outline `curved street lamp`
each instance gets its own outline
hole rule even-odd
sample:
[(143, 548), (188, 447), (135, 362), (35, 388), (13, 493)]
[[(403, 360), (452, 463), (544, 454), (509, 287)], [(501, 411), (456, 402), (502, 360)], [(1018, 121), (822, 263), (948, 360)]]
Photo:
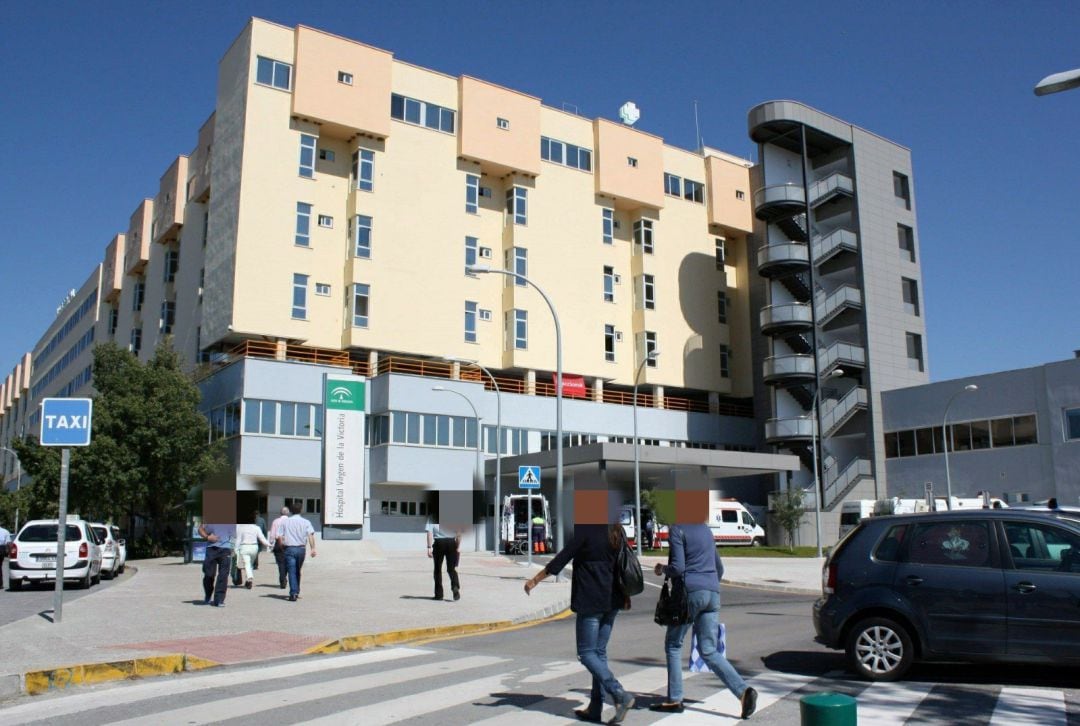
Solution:
[(646, 364), (658, 358), (659, 352), (655, 348), (648, 352), (639, 365), (635, 373), (633, 391), (633, 432), (634, 454), (634, 472), (636, 519), (635, 539), (638, 557), (642, 556), (642, 533), (644, 529), (641, 514), (640, 487), (640, 462), (637, 415), (638, 384), (640, 376)]
[[(477, 422), (476, 439), (476, 459), (475, 474), (482, 487), (483, 481), (483, 476), (481, 466), (481, 450), (480, 446), (482, 429), (481, 424), (481, 419), (476, 408), (468, 396), (458, 391), (441, 386), (435, 386), (430, 390), (438, 392), (445, 392), (454, 394), (462, 398), (469, 406), (472, 411)], [(474, 529), (477, 542), (479, 545), (479, 529)]]
[(493, 557), (498, 555), (501, 542), (502, 508), (501, 501), (501, 450), (503, 443), (501, 420), (501, 393), (496, 379), (490, 371), (476, 360), (450, 356), (445, 356), (443, 360), (454, 363), (471, 365), (477, 367), (490, 378), (496, 394), (497, 412), (496, 435), (496, 464), (495, 487), (495, 532), (493, 548)]
[(556, 550), (560, 552), (563, 548), (563, 524), (562, 520), (563, 510), (562, 504), (563, 494), (563, 443), (562, 420), (563, 397), (562, 343), (561, 328), (556, 310), (550, 299), (541, 288), (525, 276), (515, 272), (482, 264), (466, 265), (466, 271), (478, 274), (500, 274), (522, 280), (537, 291), (547, 304), (553, 316), (556, 339), (556, 466), (556, 510), (559, 523), (556, 529)]
[(1056, 93), (1080, 87), (1080, 69), (1075, 69), (1050, 75), (1041, 80), (1034, 88), (1035, 95), (1040, 96)]
[(956, 398), (963, 393), (977, 391), (979, 387), (975, 384), (968, 384), (962, 389), (957, 391), (951, 396), (946, 405), (943, 416), (943, 430), (944, 456), (946, 480), (946, 487), (947, 509), (952, 510), (951, 491), (951, 480), (948, 455), (950, 447), (950, 438), (947, 423), (947, 419), (950, 407)]

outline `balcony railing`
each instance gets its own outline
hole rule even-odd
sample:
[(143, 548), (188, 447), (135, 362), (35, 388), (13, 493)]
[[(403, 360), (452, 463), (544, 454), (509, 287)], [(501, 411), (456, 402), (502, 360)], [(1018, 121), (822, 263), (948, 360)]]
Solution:
[(762, 366), (764, 381), (769, 382), (778, 379), (788, 379), (797, 378), (801, 379), (814, 378), (814, 359), (812, 355), (795, 355), (770, 356), (764, 360)]
[(810, 305), (805, 303), (785, 303), (764, 307), (759, 314), (759, 321), (762, 332), (768, 333), (771, 329), (805, 329), (812, 326), (812, 310)]
[(809, 265), (809, 250), (807, 245), (798, 243), (788, 243), (784, 244), (774, 244), (761, 247), (757, 252), (757, 264), (759, 273), (764, 274), (771, 270), (778, 269), (806, 269)]
[(754, 192), (755, 215), (764, 221), (771, 221), (797, 213), (805, 207), (805, 191), (801, 185), (787, 183), (766, 186), (758, 189)]
[(812, 439), (814, 434), (813, 420), (809, 415), (804, 417), (776, 418), (767, 420), (765, 424), (765, 437), (768, 442), (774, 442), (786, 440), (807, 440)]

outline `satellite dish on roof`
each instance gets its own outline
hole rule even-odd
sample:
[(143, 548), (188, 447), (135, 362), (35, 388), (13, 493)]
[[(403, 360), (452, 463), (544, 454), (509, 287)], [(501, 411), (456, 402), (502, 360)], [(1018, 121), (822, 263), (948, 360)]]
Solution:
[(632, 101), (628, 101), (619, 108), (619, 116), (623, 123), (629, 126), (633, 126), (640, 118), (640, 111)]

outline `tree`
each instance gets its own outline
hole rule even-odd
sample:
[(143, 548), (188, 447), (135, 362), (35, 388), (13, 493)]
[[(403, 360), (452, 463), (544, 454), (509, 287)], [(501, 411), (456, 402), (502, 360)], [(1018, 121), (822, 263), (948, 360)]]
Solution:
[(803, 489), (795, 488), (790, 488), (784, 491), (774, 494), (772, 503), (773, 507), (772, 515), (781, 528), (788, 534), (789, 550), (794, 550), (794, 536), (802, 521), (806, 511), (803, 505), (804, 497)]
[[(69, 475), (69, 511), (98, 520), (118, 520), (124, 515), (145, 517), (153, 540), (160, 543), (166, 522), (183, 516), (179, 510), (189, 489), (204, 480), (223, 460), (218, 450), (209, 444), (209, 424), (198, 408), (200, 391), (182, 371), (179, 357), (167, 340), (155, 350), (154, 357), (143, 366), (134, 355), (109, 342), (94, 349), (93, 378), (95, 389), (91, 445), (73, 450)], [(33, 478), (29, 502), (31, 516), (56, 515), (59, 481), (59, 449), (40, 446), (34, 438), (13, 442), (25, 469)]]

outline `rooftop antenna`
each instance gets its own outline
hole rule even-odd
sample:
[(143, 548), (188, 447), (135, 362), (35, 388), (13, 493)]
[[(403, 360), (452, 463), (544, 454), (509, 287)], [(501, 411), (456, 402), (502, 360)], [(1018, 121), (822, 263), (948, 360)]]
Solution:
[(703, 143), (701, 135), (698, 114), (698, 102), (695, 98), (693, 102), (697, 144), (697, 148), (699, 152), (703, 150)]
[(640, 111), (632, 101), (628, 101), (619, 108), (619, 117), (625, 125), (632, 126), (640, 119)]

